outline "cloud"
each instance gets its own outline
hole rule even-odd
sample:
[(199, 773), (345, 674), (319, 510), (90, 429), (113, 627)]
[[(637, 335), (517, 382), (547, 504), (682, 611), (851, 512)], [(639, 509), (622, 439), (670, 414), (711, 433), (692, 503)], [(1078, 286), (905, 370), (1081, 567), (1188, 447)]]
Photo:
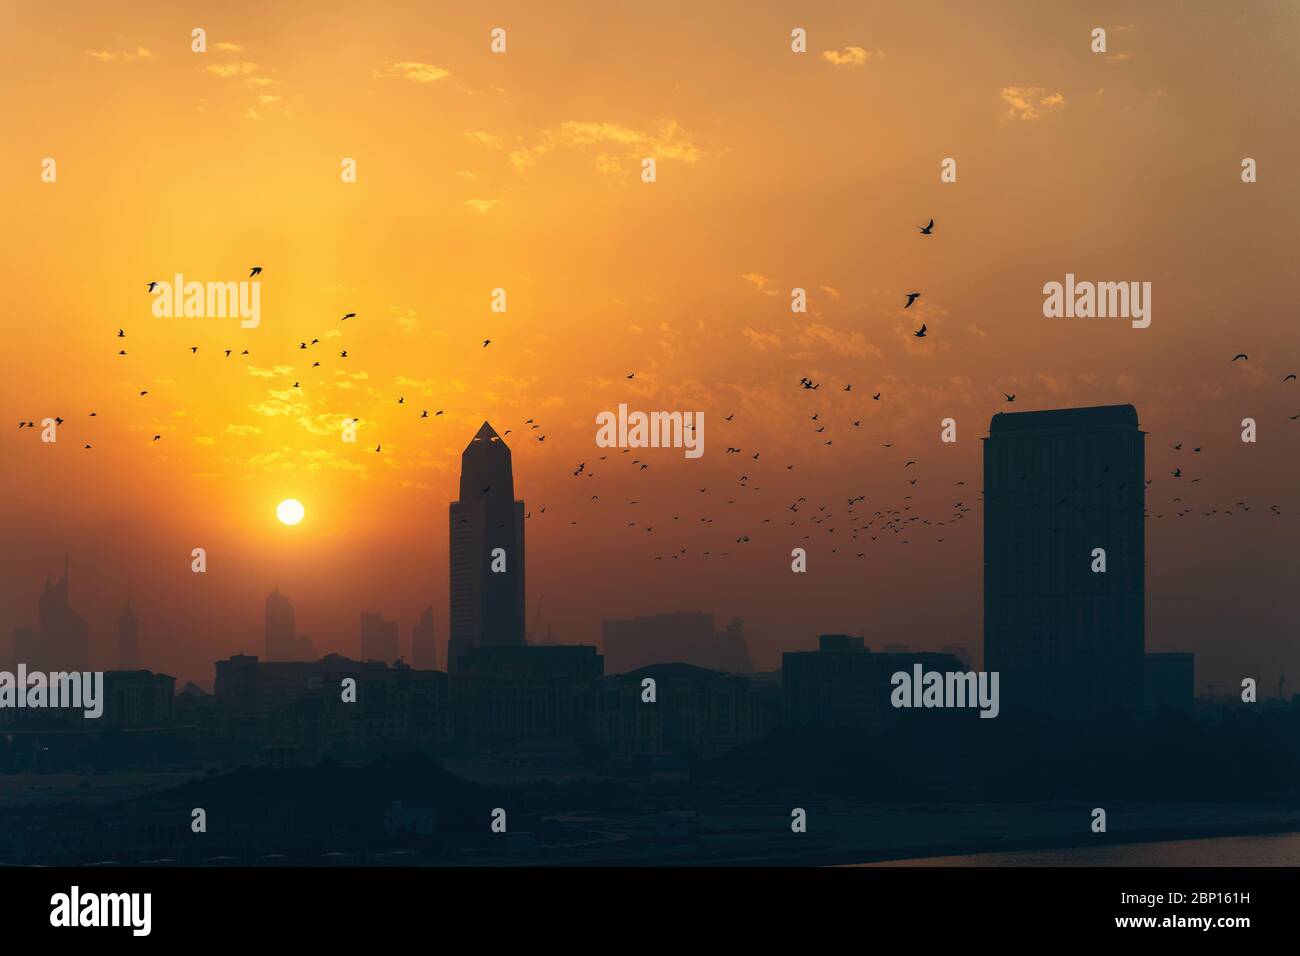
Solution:
[(153, 55), (151, 51), (139, 45), (134, 52), (126, 51), (87, 51), (88, 55), (101, 62), (131, 62), (152, 59)]
[(463, 138), (471, 142), (493, 150), (500, 150), (502, 147), (502, 143), (499, 137), (483, 131), (471, 130), (462, 134)]
[(563, 122), (557, 129), (544, 129), (533, 146), (520, 146), (511, 152), (510, 161), (519, 173), (535, 166), (539, 158), (562, 148), (582, 150), (593, 146), (601, 148), (596, 159), (601, 172), (613, 172), (621, 167), (621, 160), (650, 158), (676, 160), (691, 164), (698, 161), (703, 153), (675, 120), (664, 120), (655, 132), (606, 121), (571, 121)]
[(238, 44), (227, 42), (219, 42), (214, 45), (214, 49), (224, 52), (240, 52), (243, 48)]
[(842, 332), (821, 324), (814, 323), (803, 327), (800, 331), (799, 343), (805, 347), (824, 345), (830, 347), (834, 352), (851, 358), (862, 359), (869, 357), (883, 357), (879, 348), (869, 343), (861, 332)]
[(1043, 114), (1062, 110), (1065, 105), (1065, 98), (1061, 92), (1049, 93), (1045, 88), (1034, 86), (1029, 87), (1011, 86), (1002, 88), (1001, 97), (1010, 107), (1007, 117), (1028, 120), (1039, 119)]
[(742, 279), (755, 285), (758, 290), (763, 291), (770, 280), (766, 277), (757, 273), (749, 273), (741, 275)]
[(839, 290), (830, 286), (823, 285), (819, 287), (834, 299), (838, 300), (840, 298), (841, 294)]
[(393, 78), (404, 79), (412, 83), (428, 84), (445, 78), (451, 75), (449, 70), (430, 64), (413, 61), (386, 62), (381, 69), (376, 69), (373, 74), (373, 78)]
[(226, 433), (238, 435), (254, 435), (262, 433), (262, 429), (251, 425), (243, 425), (229, 424), (226, 429)]
[(830, 50), (823, 51), (822, 58), (836, 67), (858, 67), (864, 65), (872, 54), (862, 48), (855, 46), (847, 46), (842, 51)]
[(780, 336), (775, 333), (765, 333), (746, 327), (742, 332), (749, 344), (756, 349), (763, 352), (777, 350), (783, 346)]
[(205, 68), (206, 72), (216, 76), (225, 78), (245, 76), (257, 70), (257, 64), (249, 61), (240, 61), (231, 63), (211, 64)]
[(468, 199), (464, 204), (481, 215), (485, 215), (493, 209), (502, 205), (502, 201), (498, 199), (487, 200), (483, 199)]
[(420, 324), (418, 317), (418, 313), (413, 310), (400, 308), (396, 306), (389, 306), (389, 311), (396, 319), (398, 325), (404, 332), (411, 333), (418, 329)]

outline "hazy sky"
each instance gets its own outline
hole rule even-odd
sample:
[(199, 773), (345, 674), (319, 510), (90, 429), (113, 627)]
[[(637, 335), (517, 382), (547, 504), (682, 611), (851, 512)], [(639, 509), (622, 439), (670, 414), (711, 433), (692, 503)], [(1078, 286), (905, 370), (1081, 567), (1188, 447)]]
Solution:
[[(517, 495), (527, 502), (528, 614), (564, 642), (595, 642), (601, 617), (695, 609), (743, 618), (756, 664), (766, 669), (826, 631), (865, 632), (868, 645), (981, 646), (980, 442), (995, 411), (1132, 402), (1148, 435), (1148, 650), (1194, 649), (1200, 686), (1300, 671), (1296, 606), (1300, 387), (1295, 311), (1300, 8), (1291, 3), (895, 3), (543, 4), (163, 3), (118, 5), (0, 3), (0, 178), (8, 237), (0, 269), (6, 291), (0, 628), (33, 623), (39, 584), (71, 555), (73, 603), (89, 620), (95, 664), (112, 664), (114, 617), (129, 591), (140, 613), (145, 663), (184, 677), (210, 677), (213, 658), (262, 648), (262, 600), (277, 583), (318, 648), (356, 653), (359, 610), (379, 609), (408, 628), (429, 603), (446, 640), (447, 502), (455, 495), (459, 453), (486, 418), (513, 448)], [(626, 401), (632, 409), (704, 412), (706, 453), (695, 461), (670, 448), (624, 455), (595, 447), (595, 415)], [(237, 281), (261, 265), (261, 325), (243, 330), (234, 318), (154, 318), (148, 280)], [(1152, 324), (1043, 317), (1043, 285), (1065, 278), (1152, 282)], [(857, 518), (905, 506), (938, 525), (850, 538)], [(307, 506), (303, 525), (279, 526), (273, 508), (290, 495)], [(17, 422), (64, 417), (55, 445)], [(790, 573), (794, 546), (809, 548), (809, 573)], [(958, 420), (958, 443), (939, 443), (941, 418)], [(1244, 416), (1260, 422), (1256, 445), (1238, 440)], [(191, 548), (207, 548), (208, 573), (190, 573)], [(360, 417), (357, 443), (341, 442), (340, 422)], [(791, 288), (807, 289), (808, 313), (791, 313)], [(1107, 28), (1107, 54), (1090, 52), (1092, 28)], [(507, 29), (507, 53), (491, 54), (489, 32)], [(957, 183), (939, 182), (944, 157), (957, 159)], [(1258, 183), (1241, 182), (1242, 158), (1258, 161)], [(657, 182), (641, 182), (642, 158), (657, 158)], [(807, 30), (807, 54), (790, 51), (793, 28)], [(207, 30), (207, 53), (191, 52), (192, 28)], [(489, 311), (496, 287), (507, 289), (508, 312)], [(343, 158), (356, 159), (357, 183), (340, 181)], [(57, 182), (41, 182), (43, 159), (56, 160)]]

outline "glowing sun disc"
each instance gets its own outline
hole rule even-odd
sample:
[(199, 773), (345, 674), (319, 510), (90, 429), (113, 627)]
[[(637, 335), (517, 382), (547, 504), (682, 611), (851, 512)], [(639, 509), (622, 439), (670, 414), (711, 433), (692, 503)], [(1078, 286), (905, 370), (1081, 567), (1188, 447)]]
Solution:
[(305, 509), (301, 502), (295, 499), (285, 499), (278, 504), (276, 511), (277, 518), (285, 525), (295, 525), (301, 522), (305, 514)]

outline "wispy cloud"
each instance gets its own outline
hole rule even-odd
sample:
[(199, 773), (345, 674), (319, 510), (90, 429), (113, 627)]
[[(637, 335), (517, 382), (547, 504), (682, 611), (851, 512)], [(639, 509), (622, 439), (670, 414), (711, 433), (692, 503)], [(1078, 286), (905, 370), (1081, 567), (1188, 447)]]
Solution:
[(1010, 86), (1002, 88), (1001, 99), (1009, 105), (1008, 118), (1018, 118), (1022, 120), (1035, 120), (1047, 113), (1058, 112), (1065, 107), (1065, 96), (1059, 92), (1049, 93), (1045, 88), (1036, 86)]
[(837, 67), (862, 67), (873, 54), (859, 46), (848, 46), (841, 50), (827, 50), (822, 53), (823, 59)]
[(213, 75), (225, 78), (245, 76), (256, 71), (258, 67), (256, 63), (248, 61), (236, 61), (238, 62), (212, 64), (206, 67), (205, 71)]
[(132, 62), (152, 59), (153, 55), (150, 50), (142, 46), (137, 46), (136, 51), (86, 51), (89, 56), (101, 62)]
[(413, 83), (428, 84), (445, 78), (451, 75), (449, 70), (430, 64), (414, 61), (399, 61), (382, 64), (373, 74), (374, 78), (390, 78), (403, 79)]
[(485, 215), (493, 209), (503, 205), (500, 199), (469, 199), (463, 204), (481, 215)]
[(594, 146), (600, 148), (597, 160), (600, 171), (611, 172), (621, 168), (620, 158), (649, 158), (675, 160), (693, 164), (698, 161), (702, 153), (682, 127), (675, 120), (665, 120), (655, 132), (606, 121), (566, 121), (556, 129), (543, 130), (534, 146), (520, 146), (510, 153), (510, 162), (520, 173), (535, 166), (539, 158), (562, 148), (583, 149)]

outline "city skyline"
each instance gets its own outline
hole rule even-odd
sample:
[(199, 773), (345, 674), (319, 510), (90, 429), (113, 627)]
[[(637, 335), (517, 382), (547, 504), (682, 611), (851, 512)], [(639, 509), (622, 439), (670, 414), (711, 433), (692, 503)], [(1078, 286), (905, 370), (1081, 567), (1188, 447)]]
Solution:
[[(943, 635), (933, 644), (980, 648), (980, 437), (997, 410), (1134, 403), (1148, 436), (1147, 649), (1195, 651), (1198, 679), (1224, 686), (1243, 673), (1297, 673), (1300, 610), (1282, 596), (1300, 570), (1294, 473), (1300, 363), (1288, 318), (1292, 264), (1286, 226), (1300, 209), (1286, 172), (1300, 133), (1283, 119), (1300, 88), (1288, 9), (1184, 4), (1194, 31), (1168, 10), (1121, 2), (1105, 15), (1111, 52), (1089, 52), (1092, 10), (973, 11), (959, 2), (872, 12), (836, 2), (802, 16), (809, 53), (790, 52), (791, 11), (773, 2), (691, 13), (691, 31), (650, 9), (606, 10), (595, 27), (581, 4), (514, 9), (511, 53), (491, 56), (472, 11), (446, 10), (434, 32), (420, 4), (400, 4), (362, 29), (341, 9), (315, 11), (314, 30), (179, 2), (141, 19), (91, 5), (11, 8), (0, 45), (25, 83), (0, 93), (23, 147), (0, 158), (22, 244), (0, 267), (12, 297), (8, 349), (22, 358), (0, 386), (13, 420), (1, 431), (8, 548), (0, 556), (0, 634), (31, 622), (31, 592), (71, 554), (78, 602), (101, 660), (128, 592), (141, 612), (141, 639), (168, 672), (197, 672), (236, 642), (260, 648), (264, 594), (276, 581), (298, 606), (298, 627), (322, 648), (354, 648), (357, 613), (376, 609), (408, 628), (430, 604), (444, 618), (446, 516), (466, 435), (488, 420), (511, 445), (528, 518), (528, 608), (561, 639), (597, 643), (601, 621), (682, 609), (741, 619), (756, 668), (772, 668), (790, 642), (833, 632)], [(665, 448), (630, 455), (595, 445), (596, 416), (620, 407), (705, 413), (707, 448), (699, 460)], [(1152, 323), (1045, 317), (1043, 287), (1071, 276), (1152, 283)], [(260, 266), (261, 322), (154, 315), (149, 281), (244, 282)], [(845, 541), (848, 500), (866, 495), (853, 514), (895, 510), (945, 526)], [(274, 518), (281, 499), (302, 500), (306, 519), (289, 529)], [(56, 444), (16, 422), (63, 418)], [(1181, 66), (1222, 61), (1225, 43), (1235, 52), (1231, 76)], [(201, 19), (212, 43), (198, 55), (185, 39)], [(787, 555), (809, 548), (809, 574), (791, 575)], [(1258, 444), (1239, 441), (1245, 417), (1259, 421)], [(193, 548), (208, 552), (206, 577), (190, 573)], [(653, 185), (638, 175), (645, 155), (659, 160)], [(40, 181), (45, 155), (58, 162), (58, 182)], [(357, 160), (357, 182), (339, 180), (343, 157)], [(1241, 181), (1242, 158), (1259, 162), (1257, 182)], [(940, 443), (943, 419), (957, 422), (957, 443)], [(957, 160), (956, 182), (939, 180), (944, 157)], [(808, 312), (791, 313), (793, 289), (805, 290)], [(350, 418), (360, 419), (355, 444), (339, 438)], [(166, 158), (152, 145), (168, 129)]]

